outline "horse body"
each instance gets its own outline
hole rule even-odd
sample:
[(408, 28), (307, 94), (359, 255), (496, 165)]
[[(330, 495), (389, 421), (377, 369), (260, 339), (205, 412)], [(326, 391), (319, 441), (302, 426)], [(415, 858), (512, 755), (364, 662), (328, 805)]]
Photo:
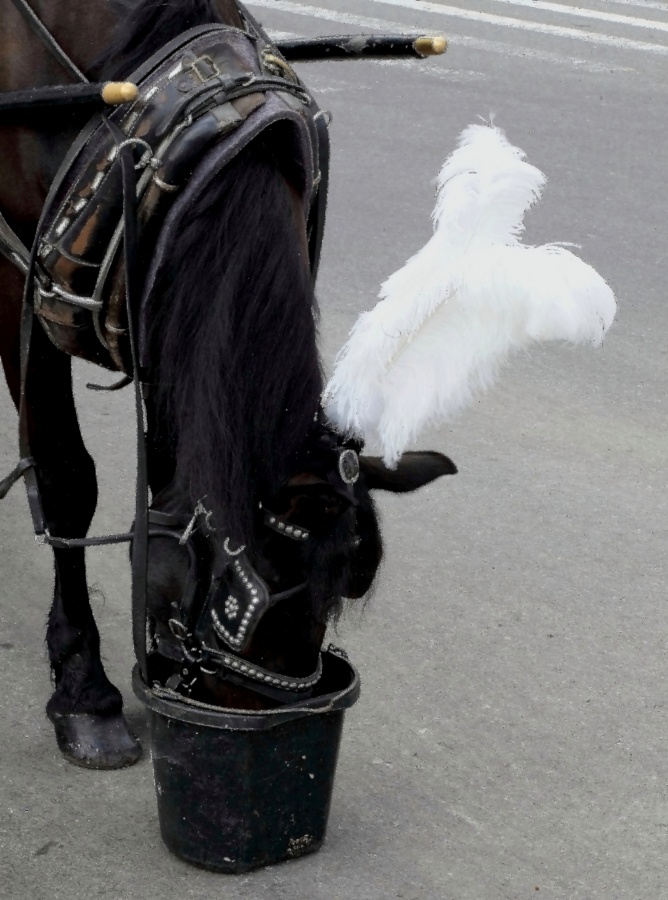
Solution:
[[(309, 265), (305, 218), (298, 188), (284, 165), (279, 131), (257, 137), (220, 174), (211, 188), (196, 198), (175, 251), (148, 299), (148, 388), (146, 392), (148, 469), (153, 511), (179, 529), (156, 529), (150, 541), (148, 591), (149, 628), (154, 669), (168, 681), (183, 665), (175, 649), (172, 621), (193, 576), (193, 555), (178, 536), (201, 507), (194, 554), (208, 573), (231, 548), (244, 548), (248, 579), (258, 578), (272, 601), (241, 655), (256, 666), (287, 678), (303, 679), (315, 670), (328, 618), (338, 613), (342, 597), (360, 597), (369, 591), (383, 552), (371, 489), (412, 490), (456, 468), (441, 454), (410, 454), (390, 473), (376, 460), (362, 460), (358, 482), (343, 478), (337, 462), (348, 445), (324, 423), (319, 404), (323, 385), (316, 343), (316, 307)], [(99, 635), (90, 609), (83, 549), (54, 549), (55, 587), (46, 638), (55, 686), (47, 707), (63, 753), (78, 764), (109, 769), (135, 762), (141, 751), (122, 720), (122, 696), (108, 680), (101, 663)], [(86, 535), (98, 498), (94, 464), (81, 439), (72, 393), (71, 362), (37, 327), (25, 389), (31, 446), (49, 533), (74, 538)], [(126, 5), (78, 0), (65, 4), (45, 0), (31, 5), (78, 67), (98, 78), (126, 76), (141, 62), (188, 27), (216, 21), (241, 28), (243, 23), (236, 5), (228, 0), (187, 0), (167, 5), (151, 0)], [(46, 193), (60, 161), (85, 120), (78, 112), (47, 114), (38, 126), (19, 117), (0, 123), (0, 210), (25, 243), (31, 243)], [(11, 36), (0, 62), (0, 91), (62, 82), (68, 78), (28, 29), (9, 0), (0, 0), (0, 33)], [(0, 256), (0, 352), (12, 399), (20, 403), (19, 346), (23, 276)], [(194, 692), (198, 699), (238, 708), (263, 708), (284, 700), (215, 673), (202, 672)], [(285, 535), (296, 532), (309, 538), (300, 542)]]

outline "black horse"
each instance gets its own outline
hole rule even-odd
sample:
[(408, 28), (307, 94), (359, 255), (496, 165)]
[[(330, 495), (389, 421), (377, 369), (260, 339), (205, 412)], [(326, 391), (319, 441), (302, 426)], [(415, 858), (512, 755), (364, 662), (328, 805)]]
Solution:
[[(317, 345), (316, 305), (309, 262), (304, 212), (285, 160), (286, 150), (265, 134), (250, 142), (192, 203), (186, 224), (148, 299), (145, 340), (148, 467), (153, 522), (149, 544), (148, 585), (149, 640), (153, 670), (162, 681), (205, 701), (238, 708), (261, 708), (288, 701), (287, 684), (302, 688), (313, 680), (328, 619), (340, 613), (342, 598), (360, 598), (370, 589), (383, 551), (371, 490), (409, 491), (456, 470), (448, 458), (436, 453), (406, 454), (395, 471), (388, 471), (377, 458), (359, 457), (360, 446), (333, 432), (319, 409), (323, 380)], [(55, 548), (55, 593), (48, 621), (47, 642), (55, 688), (46, 708), (63, 753), (76, 764), (113, 769), (136, 761), (141, 750), (123, 720), (121, 694), (107, 678), (100, 659), (100, 639), (90, 608), (83, 548)], [(77, 66), (95, 81), (127, 76), (143, 61), (188, 28), (215, 21), (245, 29), (244, 15), (232, 0), (144, 0), (115, 2), (38, 0), (32, 7)], [(68, 539), (86, 536), (97, 502), (95, 466), (82, 441), (73, 400), (70, 359), (37, 326), (24, 391), (31, 451), (49, 533)], [(0, 210), (24, 243), (30, 247), (50, 181), (86, 117), (74, 110), (45, 113), (38, 126), (19, 117), (0, 122)], [(178, 614), (187, 595), (193, 605), (209, 602), (213, 583), (230, 616), (235, 610), (236, 588), (264, 596), (267, 609), (242, 649), (217, 644), (216, 666), (200, 664), (182, 676), (187, 643)], [(0, 67), (0, 91), (66, 82), (68, 76), (46, 52), (9, 0), (0, 0), (0, 30), (4, 42)], [(14, 404), (20, 401), (19, 345), (23, 275), (0, 256), (0, 353)], [(234, 656), (236, 672), (220, 663), (225, 651)], [(255, 673), (255, 680), (238, 673), (239, 665)]]

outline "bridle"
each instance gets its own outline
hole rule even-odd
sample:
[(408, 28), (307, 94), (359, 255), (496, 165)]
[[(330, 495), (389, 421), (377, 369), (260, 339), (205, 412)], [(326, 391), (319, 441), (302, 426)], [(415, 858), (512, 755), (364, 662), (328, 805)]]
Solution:
[[(173, 603), (168, 636), (159, 638), (155, 649), (178, 664), (179, 670), (168, 678), (167, 689), (189, 697), (202, 675), (215, 675), (219, 681), (228, 681), (282, 702), (288, 702), (297, 696), (308, 697), (321, 678), (322, 664), (319, 652), (315, 671), (304, 677), (282, 675), (250, 662), (241, 655), (248, 648), (256, 628), (266, 612), (278, 603), (309, 589), (309, 579), (273, 593), (255, 570), (244, 545), (233, 546), (229, 538), (219, 535), (204, 501), (199, 499), (191, 516), (154, 509), (149, 510), (149, 538), (161, 537), (176, 541), (188, 551), (189, 565), (180, 601)], [(341, 483), (337, 491), (353, 507), (357, 505), (353, 490), (360, 473), (357, 451), (318, 420), (314, 424), (313, 450), (307, 451), (301, 464), (306, 465), (311, 454), (316, 453), (321, 457), (321, 465), (331, 470), (331, 477)], [(316, 539), (308, 528), (294, 523), (271, 509), (266, 502), (258, 502), (260, 525), (293, 544), (302, 545)], [(308, 481), (332, 488), (328, 481), (313, 475)], [(359, 539), (353, 539), (353, 545), (358, 547)], [(222, 587), (225, 601), (220, 602)]]
[[(249, 643), (256, 627), (269, 608), (308, 589), (308, 579), (279, 592), (272, 592), (250, 563), (245, 546), (232, 547), (229, 537), (214, 543), (216, 533), (211, 514), (202, 501), (198, 501), (192, 516), (184, 516), (153, 509), (149, 510), (149, 538), (161, 537), (176, 541), (188, 551), (189, 565), (180, 602), (172, 603), (172, 615), (168, 622), (170, 634), (167, 638), (153, 636), (156, 651), (178, 664), (179, 669), (166, 680), (166, 689), (189, 698), (202, 675), (214, 675), (220, 681), (227, 681), (278, 701), (289, 702), (297, 697), (308, 698), (322, 675), (322, 658), (319, 652), (315, 671), (304, 677), (282, 675), (247, 660), (239, 654)], [(293, 524), (259, 503), (264, 526), (286, 539), (302, 544), (311, 538), (310, 530)], [(350, 448), (341, 450), (340, 459), (345, 456), (350, 489), (357, 479)], [(229, 592), (222, 611), (217, 611), (213, 604), (224, 580)], [(213, 645), (212, 637), (227, 644), (224, 649)], [(203, 583), (207, 585), (204, 597), (197, 602)], [(212, 559), (207, 567), (202, 561), (207, 555)], [(203, 543), (208, 553), (200, 552)]]
[[(254, 629), (266, 611), (277, 603), (299, 593), (309, 587), (306, 581), (280, 592), (270, 593), (266, 585), (250, 565), (244, 547), (232, 548), (228, 538), (212, 553), (212, 542), (215, 532), (210, 523), (210, 514), (200, 501), (192, 518), (185, 517), (156, 510), (149, 510), (149, 538), (161, 537), (176, 541), (188, 551), (189, 565), (180, 602), (173, 604), (171, 617), (168, 622), (170, 638), (154, 638), (158, 645), (154, 648), (162, 655), (178, 663), (181, 669), (167, 679), (167, 688), (182, 695), (189, 696), (202, 674), (214, 675), (221, 681), (228, 681), (281, 701), (293, 700), (295, 695), (307, 697), (319, 680), (321, 672), (320, 655), (315, 673), (305, 678), (283, 676), (250, 662), (231, 649), (213, 646), (212, 635), (240, 648), (248, 643)], [(236, 635), (228, 632), (216, 611), (211, 609), (211, 626), (208, 637), (198, 620), (203, 616), (195, 610), (198, 594), (205, 593), (200, 606), (207, 611), (220, 588), (225, 568), (231, 568), (241, 589), (229, 594), (225, 603), (226, 613), (246, 626), (239, 629)], [(208, 566), (203, 564), (201, 544), (205, 544), (214, 563)]]

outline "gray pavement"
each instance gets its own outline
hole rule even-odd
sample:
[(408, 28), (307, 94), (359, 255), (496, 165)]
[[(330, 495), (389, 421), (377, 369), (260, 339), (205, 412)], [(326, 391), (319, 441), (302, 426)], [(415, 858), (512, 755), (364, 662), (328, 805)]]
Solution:
[[(434, 176), (464, 126), (489, 114), (549, 177), (543, 205), (528, 216), (527, 241), (572, 240), (613, 286), (620, 304), (617, 321), (601, 351), (548, 347), (515, 361), (497, 388), (451, 425), (425, 436), (421, 444), (450, 454), (461, 474), (409, 498), (380, 498), (388, 556), (373, 600), (341, 621), (335, 639), (346, 647), (362, 672), (362, 698), (347, 716), (327, 842), (317, 855), (235, 879), (194, 870), (169, 855), (159, 840), (149, 761), (123, 772), (102, 774), (76, 769), (59, 758), (43, 708), (50, 692), (43, 638), (52, 580), (49, 552), (34, 546), (20, 488), (3, 501), (0, 519), (2, 574), (0, 597), (0, 896), (18, 900), (246, 898), (250, 900), (383, 900), (387, 898), (455, 900), (645, 900), (668, 897), (665, 862), (668, 839), (665, 553), (667, 530), (665, 207), (668, 31), (570, 15), (549, 5), (460, 0), (453, 15), (446, 4), (319, 0), (302, 16), (297, 3), (267, 1), (251, 8), (275, 32), (309, 35), (401, 27), (445, 31), (452, 41), (446, 57), (423, 63), (322, 63), (301, 69), (333, 115), (333, 184), (320, 284), (323, 350), (328, 364), (360, 311), (372, 304), (380, 282), (428, 237)], [(105, 374), (77, 364), (81, 418), (100, 472), (101, 501), (93, 528), (123, 530), (131, 518), (133, 469), (130, 397), (90, 395), (82, 385)], [(128, 574), (124, 548), (92, 551), (90, 575), (109, 673), (125, 693), (129, 718), (143, 733), (142, 713), (129, 688), (131, 653)], [(591, 9), (668, 24), (668, 4), (588, 1)], [(8, 470), (15, 462), (15, 417), (3, 392), (0, 462)], [(528, 23), (529, 27), (464, 16), (461, 9)]]

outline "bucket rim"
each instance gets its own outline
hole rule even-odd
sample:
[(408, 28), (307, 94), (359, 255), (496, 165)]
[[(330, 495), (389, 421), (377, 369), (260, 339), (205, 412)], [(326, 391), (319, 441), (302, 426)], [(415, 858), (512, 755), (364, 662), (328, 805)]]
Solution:
[(134, 666), (132, 674), (132, 687), (137, 698), (150, 710), (164, 717), (195, 725), (222, 730), (235, 731), (257, 731), (266, 730), (297, 719), (339, 711), (349, 708), (358, 700), (360, 693), (360, 679), (358, 671), (350, 661), (338, 653), (326, 649), (322, 654), (324, 666), (333, 662), (347, 669), (348, 683), (340, 690), (270, 710), (243, 710), (212, 706), (183, 698), (167, 696), (146, 684), (141, 675), (138, 664)]

